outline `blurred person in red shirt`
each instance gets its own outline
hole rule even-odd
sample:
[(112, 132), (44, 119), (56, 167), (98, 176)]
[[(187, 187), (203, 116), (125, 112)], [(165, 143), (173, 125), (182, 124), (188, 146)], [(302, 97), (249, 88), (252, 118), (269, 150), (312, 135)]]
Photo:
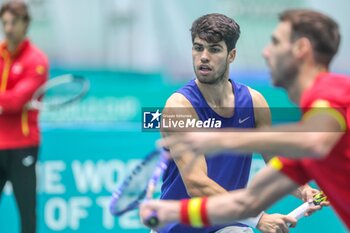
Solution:
[(38, 111), (34, 110), (28, 110), (25, 106), (39, 86), (43, 84), (46, 80), (48, 75), (48, 60), (45, 54), (33, 45), (26, 36), (30, 22), (30, 17), (27, 5), (21, 1), (10, 1), (5, 3), (1, 6), (0, 15), (5, 39), (0, 45), (0, 158), (0, 195), (7, 180), (12, 183), (13, 191), (19, 211), (21, 220), (21, 233), (36, 233), (36, 175), (35, 166), (37, 161), (40, 138), (40, 133), (38, 125)]

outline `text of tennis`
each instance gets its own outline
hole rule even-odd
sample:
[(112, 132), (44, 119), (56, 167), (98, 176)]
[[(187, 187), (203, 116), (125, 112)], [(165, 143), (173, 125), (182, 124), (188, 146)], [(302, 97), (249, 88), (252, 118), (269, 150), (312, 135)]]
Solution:
[[(37, 164), (38, 175), (38, 190), (39, 200), (44, 200), (44, 203), (39, 205), (39, 212), (43, 215), (46, 227), (53, 231), (70, 230), (81, 230), (90, 220), (100, 224), (101, 229), (115, 229), (115, 221), (118, 221), (118, 226), (123, 229), (139, 229), (143, 227), (139, 220), (137, 211), (132, 211), (119, 218), (113, 217), (109, 211), (109, 206), (111, 194), (123, 179), (127, 173), (141, 161), (136, 159), (127, 161), (118, 160), (100, 160), (96, 161), (88, 160), (85, 161), (73, 160), (70, 165), (70, 170), (65, 162), (60, 160), (42, 162)], [(4, 191), (8, 195), (12, 194), (12, 190), (11, 185), (7, 184)]]

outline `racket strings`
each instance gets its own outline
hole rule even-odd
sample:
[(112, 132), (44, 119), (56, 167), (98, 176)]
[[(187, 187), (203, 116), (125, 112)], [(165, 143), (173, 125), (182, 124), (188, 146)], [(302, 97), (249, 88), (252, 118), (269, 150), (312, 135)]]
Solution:
[(154, 172), (159, 164), (159, 152), (151, 154), (132, 170), (132, 171), (113, 195), (113, 199), (111, 207), (111, 212), (115, 215), (120, 215), (138, 206), (141, 200), (142, 200), (146, 197), (149, 187), (149, 179), (154, 176)]

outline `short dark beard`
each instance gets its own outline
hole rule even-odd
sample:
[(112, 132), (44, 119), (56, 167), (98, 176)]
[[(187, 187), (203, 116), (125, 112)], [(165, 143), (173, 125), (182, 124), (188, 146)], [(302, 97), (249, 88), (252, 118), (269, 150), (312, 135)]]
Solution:
[(223, 72), (219, 75), (218, 74), (218, 78), (215, 78), (215, 76), (213, 80), (207, 80), (209, 81), (204, 80), (200, 80), (197, 76), (197, 79), (200, 83), (210, 85), (214, 85), (223, 81), (225, 77), (225, 75), (229, 67), (226, 63), (226, 67)]
[(288, 88), (295, 80), (298, 75), (299, 71), (297, 62), (296, 62), (291, 53), (290, 51), (289, 53), (284, 55), (284, 56), (279, 57), (276, 63), (276, 70), (272, 74), (274, 77), (274, 85), (280, 87), (284, 88)]

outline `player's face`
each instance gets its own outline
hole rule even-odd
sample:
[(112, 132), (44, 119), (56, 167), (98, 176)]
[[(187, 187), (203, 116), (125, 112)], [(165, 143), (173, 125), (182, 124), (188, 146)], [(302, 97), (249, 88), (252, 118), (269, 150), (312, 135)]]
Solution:
[(1, 19), (3, 27), (3, 30), (6, 40), (11, 43), (17, 43), (19, 42), (25, 37), (27, 28), (27, 23), (22, 19), (17, 17), (11, 13), (7, 11), (3, 15)]
[(196, 76), (199, 82), (207, 84), (216, 84), (222, 80), (226, 80), (228, 77), (229, 64), (234, 60), (235, 54), (235, 48), (229, 54), (227, 51), (227, 47), (224, 41), (221, 41), (217, 43), (210, 43), (197, 37), (196, 37), (193, 44), (192, 51), (193, 65)]
[(271, 42), (265, 47), (263, 51), (263, 55), (270, 70), (272, 78), (272, 81), (275, 86), (286, 87), (294, 80), (298, 73), (298, 64), (296, 59), (293, 54), (293, 44), (290, 39), (291, 33), (291, 27), (290, 23), (286, 22), (281, 22), (277, 27), (273, 33), (271, 38)]

